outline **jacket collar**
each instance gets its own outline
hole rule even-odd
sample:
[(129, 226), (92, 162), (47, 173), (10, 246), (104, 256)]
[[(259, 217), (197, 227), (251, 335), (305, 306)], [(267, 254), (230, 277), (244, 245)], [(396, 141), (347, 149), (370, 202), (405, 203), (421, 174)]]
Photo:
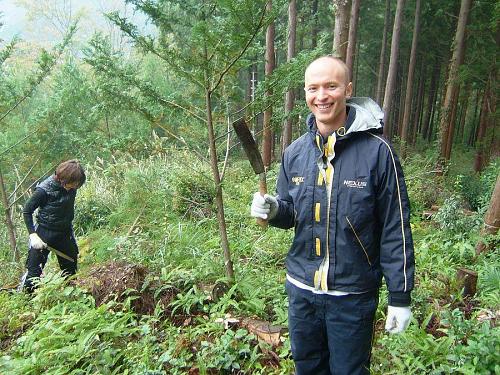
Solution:
[[(335, 133), (339, 140), (348, 137), (353, 134), (359, 132), (372, 131), (377, 133), (382, 131), (383, 123), (383, 112), (375, 101), (370, 98), (360, 97), (355, 97), (347, 100), (346, 105), (348, 112), (345, 125), (337, 130)], [(315, 117), (311, 112), (306, 121), (309, 131), (314, 140), (317, 133), (317, 127)]]

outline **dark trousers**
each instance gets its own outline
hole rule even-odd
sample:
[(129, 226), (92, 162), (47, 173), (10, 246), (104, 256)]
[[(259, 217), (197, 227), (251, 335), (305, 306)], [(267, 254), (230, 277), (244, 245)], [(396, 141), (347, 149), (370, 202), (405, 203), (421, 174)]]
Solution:
[[(59, 256), (57, 258), (61, 271), (67, 276), (75, 274), (77, 270), (77, 264), (78, 248), (74, 237), (72, 231), (64, 232), (52, 231), (46, 228), (38, 226), (36, 232), (42, 240), (52, 247), (73, 258), (74, 262), (71, 261)], [(48, 258), (49, 250), (37, 250), (30, 247), (28, 253), (27, 262), (26, 260), (27, 274), (24, 283), (24, 287), (30, 294), (34, 289), (33, 280), (40, 277)]]
[(374, 326), (374, 318), (378, 303), (378, 291), (359, 294), (351, 294), (343, 296), (320, 295), (299, 288), (287, 281), (286, 286), (289, 300), (288, 321), (292, 354), (296, 368), (296, 375), (346, 375), (369, 374), (370, 360)]

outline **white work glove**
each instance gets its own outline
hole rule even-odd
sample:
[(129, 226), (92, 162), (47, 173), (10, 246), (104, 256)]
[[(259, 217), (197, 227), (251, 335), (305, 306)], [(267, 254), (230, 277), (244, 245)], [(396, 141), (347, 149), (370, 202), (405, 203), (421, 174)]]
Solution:
[(47, 246), (47, 244), (39, 237), (37, 233), (31, 233), (29, 236), (29, 246), (34, 249), (39, 250), (45, 249)]
[(385, 327), (386, 331), (392, 334), (395, 333), (401, 333), (408, 327), (411, 316), (411, 312), (410, 307), (397, 307), (388, 305), (387, 316)]
[(259, 192), (256, 192), (253, 197), (251, 208), (251, 216), (256, 218), (260, 218), (266, 220), (273, 219), (276, 215), (278, 211), (278, 203), (276, 198), (266, 193), (263, 197)]

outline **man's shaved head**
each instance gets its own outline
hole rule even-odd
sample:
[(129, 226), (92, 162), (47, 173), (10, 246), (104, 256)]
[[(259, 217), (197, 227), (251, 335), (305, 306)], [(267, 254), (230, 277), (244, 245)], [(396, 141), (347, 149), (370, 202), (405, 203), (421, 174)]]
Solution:
[(307, 76), (309, 71), (314, 68), (318, 66), (326, 63), (331, 62), (338, 65), (344, 72), (345, 82), (346, 86), (350, 81), (350, 73), (348, 68), (344, 61), (343, 61), (339, 58), (333, 56), (327, 55), (325, 56), (319, 57), (309, 64), (305, 71), (306, 82), (307, 80)]
[(305, 72), (305, 84), (306, 102), (311, 112), (315, 116), (316, 124), (320, 133), (325, 136), (330, 134), (344, 125), (346, 118), (346, 100), (350, 98), (352, 93), (352, 83), (349, 82), (349, 71), (345, 63), (341, 60), (335, 57), (329, 56), (324, 56), (313, 61), (307, 68)]

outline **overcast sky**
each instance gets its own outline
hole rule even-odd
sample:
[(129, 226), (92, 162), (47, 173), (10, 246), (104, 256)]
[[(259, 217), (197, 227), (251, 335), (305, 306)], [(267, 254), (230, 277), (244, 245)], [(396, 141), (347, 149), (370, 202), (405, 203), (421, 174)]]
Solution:
[(0, 12), (2, 15), (0, 22), (4, 24), (0, 31), (0, 39), (11, 39), (14, 34), (21, 33), (23, 26), (25, 16), (25, 12), (23, 8), (17, 7), (12, 0), (0, 0)]
[[(19, 35), (23, 40), (35, 42), (43, 42), (60, 40), (61, 36), (49, 21), (40, 17), (33, 20), (29, 20), (28, 13), (22, 5), (19, 5), (23, 0), (0, 0), (0, 23), (4, 23), (0, 30), (0, 38), (5, 42), (10, 40), (15, 35)], [(151, 32), (151, 27), (147, 25), (146, 18), (141, 14), (134, 14), (130, 6), (126, 6), (124, 0), (42, 0), (51, 4), (56, 4), (71, 3), (71, 7), (74, 14), (79, 12), (84, 15), (79, 23), (79, 38), (84, 39), (93, 34), (94, 31), (99, 30), (104, 31), (109, 33), (111, 27), (103, 15), (103, 11), (108, 12), (114, 10), (118, 10), (122, 15), (126, 15), (134, 20), (134, 22), (141, 28)], [(24, 2), (30, 4), (41, 4), (40, 0), (24, 0)]]

